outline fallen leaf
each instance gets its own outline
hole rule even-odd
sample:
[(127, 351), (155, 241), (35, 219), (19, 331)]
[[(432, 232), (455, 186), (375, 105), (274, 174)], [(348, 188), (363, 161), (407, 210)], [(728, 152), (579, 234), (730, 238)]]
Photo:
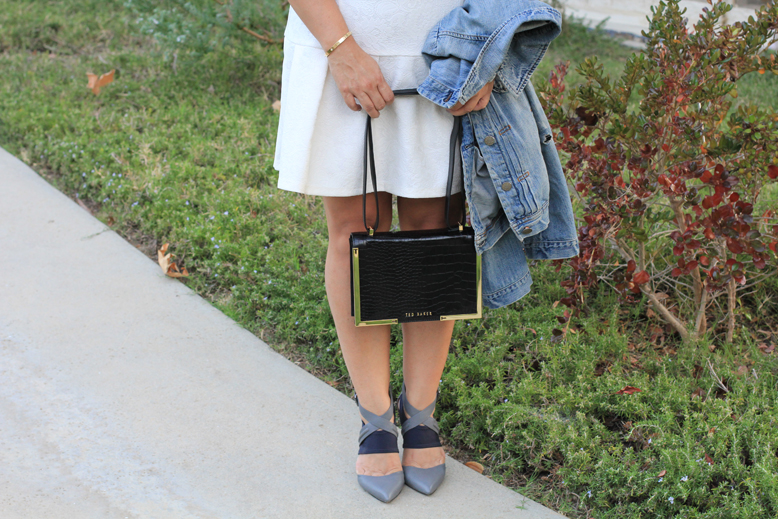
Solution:
[(98, 76), (92, 73), (87, 73), (88, 81), (87, 87), (91, 89), (95, 95), (99, 94), (101, 88), (113, 82), (115, 69), (113, 69), (109, 72)]
[(470, 461), (465, 463), (465, 467), (466, 466), (482, 474), (484, 470), (484, 467), (480, 463), (472, 461)]
[(280, 111), (281, 106), (281, 102), (280, 100), (276, 100), (271, 105), (274, 111)]
[(717, 428), (713, 427), (709, 429), (708, 435), (711, 436), (715, 433), (716, 429)]
[(691, 396), (692, 398), (696, 397), (703, 398), (706, 394), (706, 393), (703, 389), (699, 388), (692, 392)]
[(710, 465), (711, 465), (713, 464), (713, 460), (706, 452), (705, 457), (705, 461)]
[(658, 475), (657, 477), (663, 477), (667, 474), (667, 470), (662, 470)]
[(79, 198), (76, 198), (76, 200), (77, 204), (87, 211), (90, 214), (92, 214), (92, 212), (88, 206)]
[(616, 392), (615, 394), (626, 394), (630, 395), (636, 392), (641, 392), (642, 390), (638, 388), (631, 386), (625, 386), (624, 388)]
[(170, 261), (173, 253), (167, 253), (169, 243), (165, 243), (159, 251), (158, 249), (158, 262), (164, 273), (168, 276), (176, 278), (179, 277), (184, 277), (189, 275), (187, 269), (179, 270), (178, 266), (173, 262)]

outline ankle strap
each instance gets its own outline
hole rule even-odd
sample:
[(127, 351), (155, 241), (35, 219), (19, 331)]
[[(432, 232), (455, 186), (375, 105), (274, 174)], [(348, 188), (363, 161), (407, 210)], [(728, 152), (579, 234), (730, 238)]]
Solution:
[(367, 436), (380, 429), (390, 433), (398, 438), (399, 431), (396, 425), (390, 421), (394, 413), (393, 401), (390, 394), (390, 405), (388, 410), (382, 415), (377, 415), (365, 409), (357, 400), (357, 404), (360, 412), (364, 418), (368, 420), (368, 423), (364, 424), (360, 432), (358, 441), (361, 444)]
[(418, 410), (409, 403), (406, 397), (406, 390), (404, 382), (403, 387), (400, 397), (402, 400), (404, 410), (407, 410), (410, 417), (403, 422), (402, 426), (404, 433), (422, 424), (439, 434), (439, 426), (437, 422), (431, 415), (434, 409), (439, 393), (439, 389), (433, 402), (422, 410)]

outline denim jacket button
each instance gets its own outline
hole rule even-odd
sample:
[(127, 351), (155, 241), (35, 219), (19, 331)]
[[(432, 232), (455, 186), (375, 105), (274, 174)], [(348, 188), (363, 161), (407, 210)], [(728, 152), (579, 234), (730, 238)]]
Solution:
[(489, 146), (491, 146), (495, 144), (495, 142), (496, 142), (494, 137), (490, 135), (491, 136), (487, 136), (484, 140), (484, 143)]
[(506, 181), (501, 186), (504, 191), (509, 191), (512, 187), (512, 186), (511, 182)]
[(532, 232), (532, 231), (531, 227), (525, 227), (520, 231), (524, 234), (528, 234)]

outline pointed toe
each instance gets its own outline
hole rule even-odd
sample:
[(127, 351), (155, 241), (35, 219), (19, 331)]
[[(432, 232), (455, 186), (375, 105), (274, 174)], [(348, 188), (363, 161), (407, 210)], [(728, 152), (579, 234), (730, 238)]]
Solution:
[(445, 476), (445, 463), (437, 466), (425, 469), (409, 466), (404, 466), (403, 470), (406, 484), (415, 490), (426, 495), (431, 495), (441, 484)]
[(380, 500), (388, 503), (398, 496), (405, 483), (404, 478), (404, 472), (399, 471), (394, 473), (383, 476), (374, 476), (358, 475), (358, 481), (361, 487), (371, 495)]

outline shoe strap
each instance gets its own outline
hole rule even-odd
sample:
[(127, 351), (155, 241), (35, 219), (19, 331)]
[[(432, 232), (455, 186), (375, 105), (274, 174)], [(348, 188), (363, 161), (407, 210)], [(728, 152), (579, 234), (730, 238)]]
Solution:
[(418, 410), (409, 403), (406, 397), (406, 390), (404, 382), (403, 387), (400, 397), (402, 399), (403, 411), (407, 410), (410, 417), (402, 423), (402, 430), (406, 432), (420, 425), (424, 425), (436, 433), (439, 433), (439, 426), (436, 420), (431, 416), (435, 406), (439, 392), (437, 392), (436, 397), (431, 404), (422, 410)]
[(357, 402), (360, 412), (364, 418), (368, 420), (368, 423), (364, 424), (360, 432), (358, 441), (361, 444), (367, 436), (379, 430), (379, 429), (390, 433), (398, 438), (399, 431), (396, 425), (390, 420), (394, 413), (393, 401), (389, 398), (391, 403), (389, 409), (382, 415), (377, 415), (367, 410)]

